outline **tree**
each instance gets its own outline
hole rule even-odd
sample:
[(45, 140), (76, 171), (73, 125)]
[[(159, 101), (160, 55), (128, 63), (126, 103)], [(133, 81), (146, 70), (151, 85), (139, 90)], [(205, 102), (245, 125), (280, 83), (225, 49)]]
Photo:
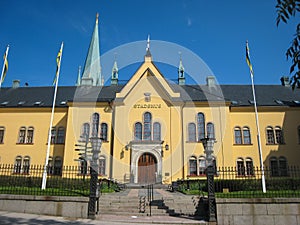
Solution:
[[(300, 50), (299, 52), (300, 46), (300, 24), (299, 22), (296, 28), (296, 32), (292, 41), (291, 46), (287, 49), (286, 54), (287, 60), (291, 59), (292, 63), (292, 64), (290, 68), (290, 76), (291, 74), (290, 82), (292, 86), (293, 90), (296, 87), (300, 88)], [(297, 13), (299, 13), (300, 11), (300, 0), (277, 0), (276, 11), (277, 9), (277, 15), (276, 24), (278, 28), (280, 22), (288, 23), (288, 20), (292, 17), (296, 17)]]

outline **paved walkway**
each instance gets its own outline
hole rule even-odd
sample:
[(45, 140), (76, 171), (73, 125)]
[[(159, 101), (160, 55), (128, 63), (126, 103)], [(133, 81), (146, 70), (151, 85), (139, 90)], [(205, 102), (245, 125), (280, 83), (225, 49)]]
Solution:
[(161, 225), (166, 224), (202, 224), (200, 225), (207, 224), (202, 221), (198, 221), (185, 218), (170, 217), (166, 216), (146, 217), (137, 217), (123, 216), (103, 215), (98, 218), (98, 220), (68, 218), (49, 216), (30, 214), (19, 213), (0, 211), (0, 225), (20, 225), (18, 224), (26, 225), (86, 225), (98, 225), (96, 224), (103, 225), (119, 225), (142, 224), (150, 225), (157, 224)]
[[(20, 213), (0, 211), (0, 225), (15, 225), (19, 224), (26, 225), (53, 225), (51, 224), (58, 225), (78, 225), (85, 224), (92, 225), (96, 224), (115, 225), (146, 224), (152, 225), (155, 224), (200, 224), (202, 225), (207, 223), (203, 221), (195, 220), (194, 218), (184, 217), (160, 216), (154, 216), (124, 215), (97, 215), (96, 220), (85, 219), (67, 218), (41, 215)], [(118, 196), (129, 196), (133, 197), (140, 196), (147, 196), (147, 189), (125, 189), (127, 190), (111, 194)], [(153, 191), (154, 199), (159, 199), (169, 197), (173, 195), (181, 195), (181, 193), (172, 193), (165, 190), (159, 189), (154, 189)]]

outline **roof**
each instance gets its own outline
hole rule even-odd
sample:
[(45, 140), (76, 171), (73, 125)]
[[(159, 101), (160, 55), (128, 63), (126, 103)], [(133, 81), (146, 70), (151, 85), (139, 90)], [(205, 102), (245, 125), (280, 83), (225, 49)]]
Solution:
[[(216, 88), (205, 85), (180, 85), (172, 84), (171, 86), (174, 91), (180, 92), (182, 101), (200, 101), (204, 102), (209, 101), (222, 101), (231, 102), (231, 106), (251, 106), (253, 98), (251, 85), (222, 85)], [(0, 88), (0, 107), (51, 107), (54, 91), (54, 86), (49, 86), (47, 87), (30, 87), (8, 88)], [(121, 91), (124, 85), (112, 85), (110, 86), (97, 87), (95, 86), (64, 86), (58, 87), (56, 103), (56, 107), (67, 107), (67, 102), (72, 102), (76, 101), (83, 102), (110, 102), (114, 100), (116, 93)], [(255, 85), (257, 105), (260, 106), (300, 106), (300, 90), (296, 89), (294, 91), (290, 88), (279, 85)]]

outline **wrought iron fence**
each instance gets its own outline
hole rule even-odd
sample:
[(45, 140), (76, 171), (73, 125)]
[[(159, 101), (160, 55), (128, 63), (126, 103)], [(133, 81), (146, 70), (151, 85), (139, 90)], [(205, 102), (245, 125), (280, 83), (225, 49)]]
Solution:
[(44, 170), (44, 166), (38, 165), (31, 165), (24, 168), (19, 168), (18, 166), (10, 164), (0, 164), (0, 194), (21, 194), (30, 195), (71, 196), (89, 196), (89, 187), (90, 185), (89, 176), (80, 172), (80, 167), (69, 166), (57, 168), (47, 168), (47, 185), (45, 190), (41, 190), (42, 178)]
[[(254, 167), (249, 170), (242, 171), (240, 168), (230, 167), (221, 167), (216, 170), (214, 181), (215, 191), (216, 197), (223, 198), (242, 198), (265, 197), (269, 198), (274, 197), (300, 197), (300, 167), (296, 166), (290, 166), (292, 167), (278, 168), (277, 169), (265, 167), (263, 172), (260, 167)], [(190, 179), (177, 181), (178, 183), (178, 190), (186, 193), (203, 195), (203, 196), (207, 195), (207, 185), (206, 176), (200, 177), (191, 177)], [(262, 187), (262, 174), (264, 171), (267, 192), (263, 194)]]

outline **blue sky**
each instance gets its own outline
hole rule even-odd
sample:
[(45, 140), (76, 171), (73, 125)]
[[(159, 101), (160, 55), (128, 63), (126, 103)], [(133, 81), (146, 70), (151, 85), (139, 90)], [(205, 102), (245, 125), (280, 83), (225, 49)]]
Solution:
[[(289, 73), (290, 62), (285, 59), (285, 52), (291, 42), (299, 17), (291, 20), (289, 24), (281, 24), (276, 28), (276, 0), (217, 0), (213, 1), (205, 0), (153, 0), (149, 1), (135, 0), (89, 0), (85, 1), (69, 0), (14, 0), (8, 1), (0, 0), (1, 13), (0, 18), (0, 54), (4, 54), (7, 44), (10, 44), (9, 58), (9, 69), (3, 87), (10, 87), (13, 79), (19, 79), (22, 87), (26, 82), (31, 86), (48, 86), (52, 84), (56, 68), (56, 56), (62, 41), (64, 41), (64, 47), (59, 85), (70, 86), (75, 85), (79, 66), (84, 64), (95, 22), (95, 15), (99, 11), (100, 52), (103, 54), (121, 45), (128, 43), (145, 40), (145, 49), (148, 33), (152, 39), (169, 42), (185, 47), (200, 57), (208, 65), (220, 84), (251, 84), (249, 71), (245, 61), (245, 41), (249, 40), (251, 58), (254, 69), (256, 84), (280, 84), (280, 77)], [(139, 64), (134, 64), (132, 70), (119, 70), (119, 79), (128, 80)], [(177, 79), (176, 69), (161, 70), (168, 79)], [(108, 65), (101, 65), (110, 71), (113, 62)], [(141, 61), (145, 57), (141, 54)], [(183, 64), (185, 59), (183, 54)], [(153, 57), (155, 62), (155, 53)]]

